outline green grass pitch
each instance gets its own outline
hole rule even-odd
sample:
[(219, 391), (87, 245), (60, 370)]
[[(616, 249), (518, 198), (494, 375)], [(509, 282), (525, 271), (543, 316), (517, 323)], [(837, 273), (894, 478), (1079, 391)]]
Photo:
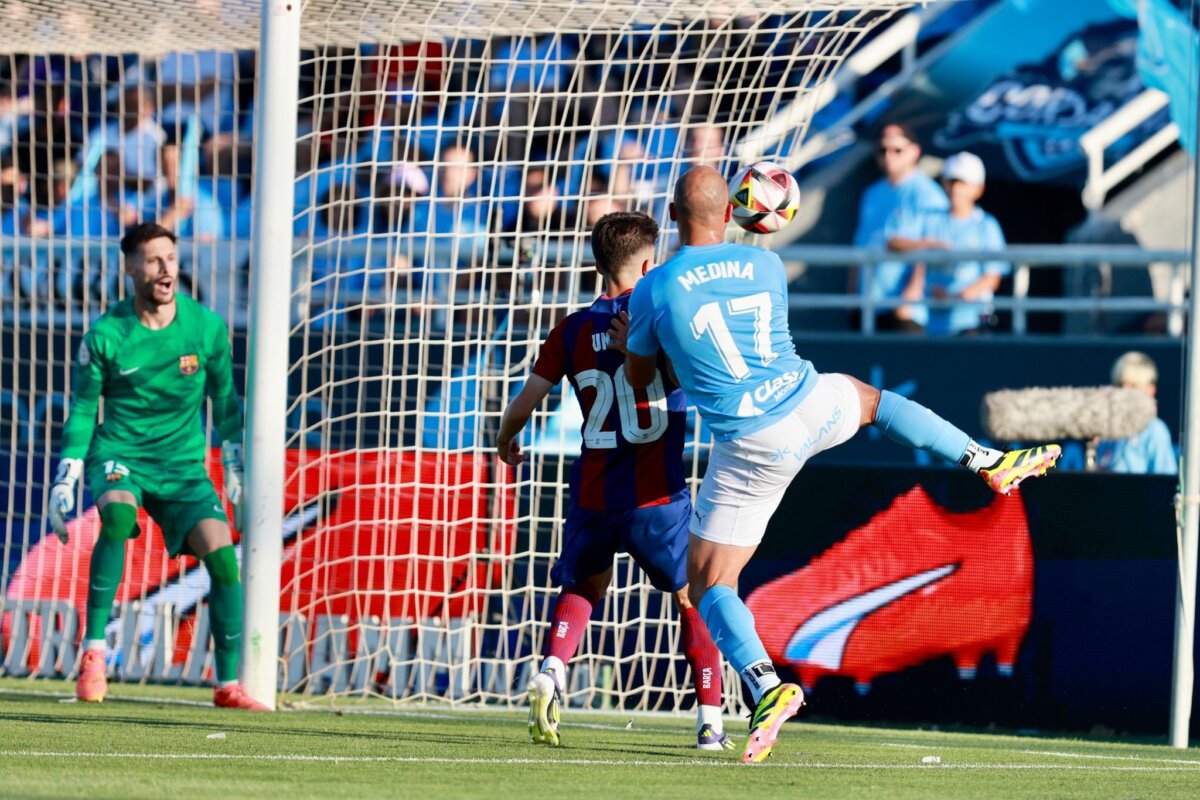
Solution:
[[(0, 679), (0, 797), (175, 798), (309, 797), (326, 799), (348, 797), (479, 798), (730, 798), (1193, 798), (1200, 797), (1200, 752), (1153, 745), (811, 724), (789, 722), (769, 762), (756, 768), (740, 765), (737, 753), (701, 753), (693, 749), (694, 730), (691, 718), (616, 714), (569, 712), (563, 722), (564, 747), (553, 749), (527, 742), (524, 710), (451, 710), (440, 706), (372, 707), (349, 705), (341, 714), (325, 710), (289, 711), (268, 715), (209, 708), (210, 690), (115, 685), (103, 705), (74, 703), (71, 683)], [(741, 736), (745, 721), (728, 720), (728, 730)]]

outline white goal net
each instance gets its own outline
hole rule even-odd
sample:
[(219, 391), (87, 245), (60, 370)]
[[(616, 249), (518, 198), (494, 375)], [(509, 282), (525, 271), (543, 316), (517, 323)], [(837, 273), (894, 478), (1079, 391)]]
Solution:
[[(520, 388), (545, 335), (564, 315), (589, 303), (601, 289), (586, 246), (589, 226), (610, 210), (643, 210), (663, 226), (659, 256), (677, 246), (665, 206), (673, 181), (692, 164), (709, 164), (731, 175), (745, 153), (782, 161), (799, 146), (813, 115), (804, 106), (866, 34), (909, 4), (892, 0), (776, 2), (309, 0), (304, 6), (294, 227), (279, 667), (280, 690), (296, 698), (318, 695), (504, 703), (517, 701), (541, 652), (555, 593), (548, 573), (560, 546), (568, 467), (583, 423), (565, 384), (536, 413), (523, 441), (534, 457), (516, 471), (494, 458), (494, 435), (502, 409)], [(230, 324), (239, 381), (246, 361), (258, 2), (27, 0), (0, 6), (0, 194), (3, 336), (0, 452), (7, 474), (0, 579), (2, 671), (11, 675), (73, 677), (97, 515), (85, 497), (66, 547), (48, 535), (43, 509), (70, 397), (70, 355), (90, 322), (125, 293), (115, 242), (132, 221), (159, 219), (179, 232), (186, 288)], [(693, 703), (674, 610), (624, 556), (571, 672), (570, 703), (594, 707), (679, 710)], [(109, 633), (112, 677), (129, 681), (202, 682), (211, 676), (205, 573), (192, 558), (167, 559), (158, 530), (143, 516), (144, 535), (128, 547), (125, 578)], [(707, 437), (697, 422), (685, 450), (694, 484), (703, 471)], [(735, 705), (741, 687), (730, 679), (726, 698)]]

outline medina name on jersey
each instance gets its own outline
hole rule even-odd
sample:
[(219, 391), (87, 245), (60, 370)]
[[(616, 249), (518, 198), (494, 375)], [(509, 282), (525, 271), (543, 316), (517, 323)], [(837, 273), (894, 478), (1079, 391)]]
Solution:
[(812, 364), (797, 355), (788, 329), (786, 272), (776, 253), (749, 245), (725, 243), (715, 245), (682, 247), (676, 255), (646, 275), (635, 288), (630, 303), (631, 322), (627, 345), (629, 352), (650, 356), (662, 348), (670, 359), (682, 388), (695, 404), (718, 440), (726, 441), (753, 433), (782, 418), (810, 392), (818, 379)]

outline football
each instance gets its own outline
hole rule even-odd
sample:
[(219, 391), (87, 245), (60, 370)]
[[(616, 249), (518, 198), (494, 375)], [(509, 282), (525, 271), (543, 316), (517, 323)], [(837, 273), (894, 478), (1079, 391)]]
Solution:
[(730, 202), (733, 208), (732, 219), (744, 230), (754, 233), (771, 233), (780, 230), (794, 218), (800, 203), (800, 189), (794, 177), (785, 169), (771, 162), (758, 162), (743, 169), (734, 178), (730, 185)]

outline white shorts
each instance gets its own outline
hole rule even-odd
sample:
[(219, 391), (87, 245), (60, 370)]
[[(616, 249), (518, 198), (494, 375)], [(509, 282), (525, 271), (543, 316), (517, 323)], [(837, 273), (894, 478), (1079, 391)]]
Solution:
[(821, 374), (811, 393), (784, 418), (747, 436), (723, 442), (715, 442), (694, 507), (690, 531), (697, 536), (716, 543), (741, 546), (755, 546), (762, 540), (768, 523), (790, 483), (810, 457), (850, 440), (858, 430), (861, 416), (860, 399), (854, 384), (842, 374)]

